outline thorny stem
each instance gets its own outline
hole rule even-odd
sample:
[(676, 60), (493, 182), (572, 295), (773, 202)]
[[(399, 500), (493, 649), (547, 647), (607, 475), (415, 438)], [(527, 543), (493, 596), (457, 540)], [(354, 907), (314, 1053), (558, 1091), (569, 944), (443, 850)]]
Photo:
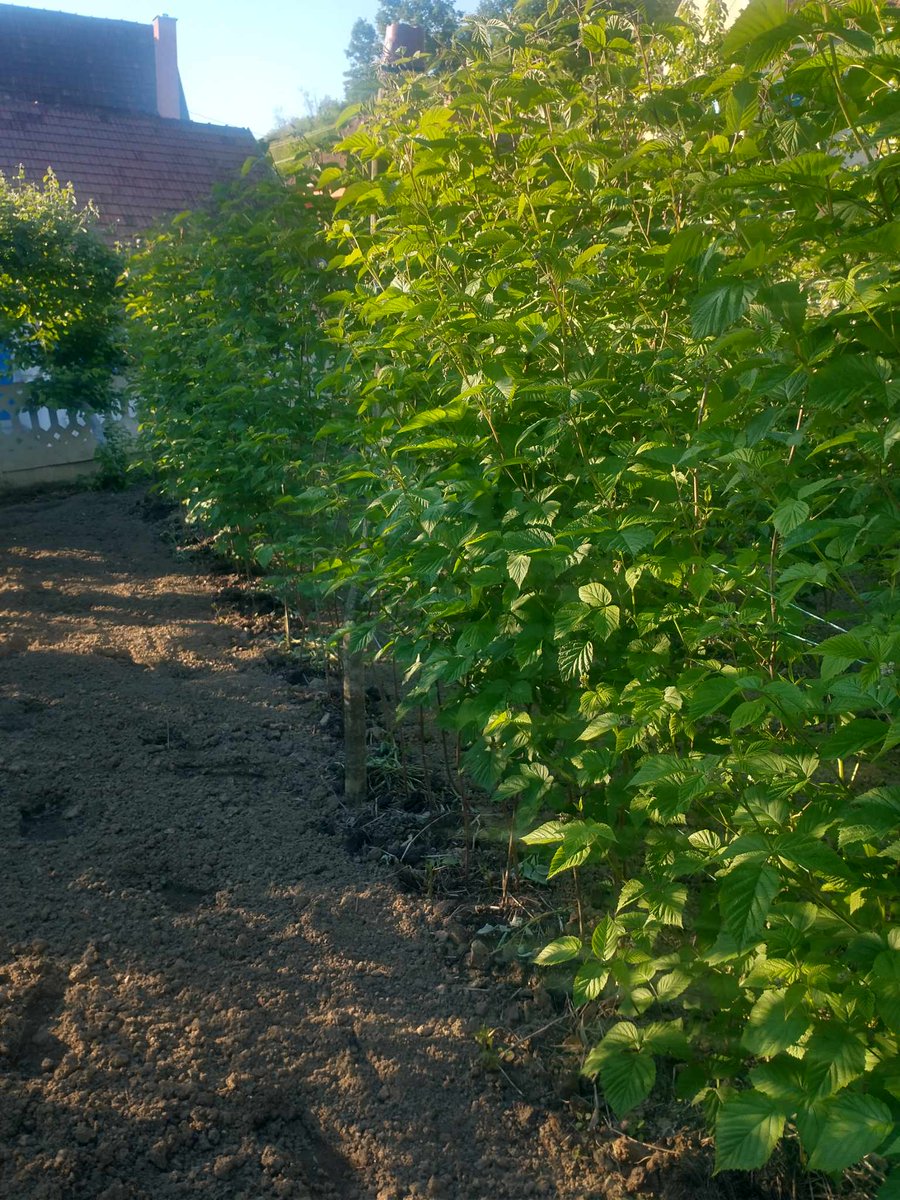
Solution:
[(433, 798), (432, 793), (428, 766), (425, 748), (425, 733), (424, 710), (420, 705), (418, 711), (419, 737), (421, 763), (423, 772), (423, 785), (426, 797), (429, 804), (431, 803)]
[(511, 808), (507, 852), (507, 863), (503, 874), (502, 895), (502, 903), (506, 903), (508, 899), (509, 885), (510, 878), (517, 866), (517, 859), (515, 841), (515, 818), (516, 812), (515, 805)]
[[(441, 736), (442, 752), (445, 769), (445, 777), (452, 792), (457, 792), (457, 788), (454, 780), (449, 757), (449, 749), (446, 730), (441, 728)], [(443, 711), (443, 696), (440, 681), (437, 682), (437, 697), (439, 710)]]
[(391, 663), (394, 689), (393, 730), (397, 739), (401, 762), (401, 767), (405, 796), (409, 796), (410, 792), (406, 742), (402, 724), (396, 717), (396, 711), (400, 706), (401, 692), (398, 677), (396, 662), (392, 659)]
[(471, 808), (465, 776), (462, 770), (461, 755), (461, 736), (457, 734), (455, 747), (456, 773), (458, 780), (462, 811), (464, 844), (463, 865), (464, 876), (468, 877), (470, 870), (471, 835), (470, 831), (471, 823)]
[(573, 868), (573, 878), (575, 897), (579, 936), (582, 940), (584, 936), (584, 926), (579, 873), (577, 868)]

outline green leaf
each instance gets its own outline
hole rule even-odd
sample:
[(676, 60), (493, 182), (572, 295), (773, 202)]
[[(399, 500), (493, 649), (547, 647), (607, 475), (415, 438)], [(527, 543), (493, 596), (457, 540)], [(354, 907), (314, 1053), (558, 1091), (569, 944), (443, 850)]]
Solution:
[(692, 334), (697, 338), (720, 334), (733, 325), (747, 310), (757, 291), (757, 285), (740, 280), (726, 280), (714, 284), (699, 294), (691, 304)]
[(344, 108), (335, 120), (334, 125), (336, 129), (340, 129), (356, 116), (363, 106), (359, 103), (353, 103)]
[(535, 964), (542, 966), (548, 966), (555, 965), (569, 961), (575, 958), (580, 954), (582, 947), (581, 939), (572, 935), (562, 937), (553, 941), (541, 949), (534, 957)]
[(681, 927), (683, 923), (683, 914), (687, 899), (687, 887), (675, 882), (655, 883), (646, 889), (644, 899), (651, 915), (662, 924)]
[(576, 975), (573, 987), (573, 998), (576, 1005), (580, 1006), (598, 999), (602, 994), (609, 976), (609, 970), (601, 963), (594, 961), (589, 961), (583, 964)]
[(611, 917), (605, 917), (598, 923), (593, 932), (591, 942), (592, 953), (602, 962), (608, 962), (613, 958), (616, 952), (622, 935), (624, 931), (621, 925)]
[(753, 1007), (742, 1037), (742, 1045), (753, 1054), (763, 1058), (771, 1058), (799, 1042), (809, 1027), (809, 1020), (798, 999), (784, 989), (763, 992)]
[(320, 174), (317, 183), (317, 188), (323, 190), (329, 187), (342, 177), (342, 169), (338, 167), (332, 166), (324, 169)]
[(655, 1081), (656, 1069), (652, 1055), (641, 1053), (642, 1033), (632, 1022), (620, 1021), (609, 1030), (601, 1042), (589, 1052), (582, 1067), (582, 1073), (588, 1076), (599, 1074), (605, 1097), (617, 1115), (623, 1115), (647, 1097)]
[(619, 913), (626, 909), (644, 896), (647, 886), (641, 879), (633, 878), (626, 881), (621, 888), (617, 903), (616, 912)]
[[(798, 27), (785, 0), (752, 0), (739, 15), (723, 40), (722, 53), (726, 61), (736, 61), (754, 43), (761, 43), (773, 53), (779, 48), (793, 40)], [(753, 59), (754, 65), (760, 65), (767, 60), (768, 55), (764, 55), (761, 60)]]
[(683, 228), (674, 235), (667, 249), (663, 262), (663, 269), (666, 274), (670, 274), (678, 268), (700, 257), (712, 243), (712, 237), (709, 228), (704, 226)]
[(824, 739), (818, 749), (823, 758), (841, 758), (858, 753), (862, 750), (884, 739), (889, 727), (885, 723), (873, 718), (855, 718)]
[(856, 659), (867, 660), (870, 656), (869, 646), (865, 638), (858, 634), (852, 633), (844, 633), (828, 638), (822, 642), (811, 652), (818, 655), (844, 658), (852, 661)]
[(726, 1170), (751, 1170), (760, 1168), (768, 1161), (784, 1130), (786, 1115), (778, 1101), (767, 1095), (754, 1091), (735, 1096), (727, 1100), (720, 1109), (716, 1121), (716, 1173)]
[(615, 605), (608, 605), (604, 607), (593, 608), (589, 622), (589, 626), (593, 635), (605, 640), (620, 627), (620, 608)]
[(821, 453), (838, 446), (845, 445), (855, 442), (858, 436), (858, 431), (854, 430), (849, 430), (818, 444), (810, 452), (808, 456), (810, 459)]
[(891, 1112), (883, 1102), (870, 1095), (843, 1093), (823, 1105), (814, 1146), (805, 1145), (809, 1153), (809, 1165), (811, 1169), (829, 1172), (844, 1170), (877, 1149), (894, 1128)]
[(593, 582), (579, 588), (578, 594), (580, 599), (586, 604), (593, 607), (601, 607), (611, 604), (613, 598), (611, 592), (603, 585), (597, 582)]
[(664, 1003), (669, 1003), (684, 993), (693, 981), (693, 977), (688, 971), (676, 968), (675, 970), (660, 976), (654, 982), (654, 987), (658, 1001)]
[(823, 1098), (832, 1095), (845, 1087), (865, 1072), (866, 1056), (866, 1046), (862, 1039), (838, 1021), (819, 1023), (806, 1045), (804, 1061), (808, 1068), (811, 1081), (818, 1084), (818, 1096)]
[(618, 714), (606, 713), (593, 719), (579, 736), (578, 741), (589, 741), (594, 740), (613, 729), (621, 722)]
[(653, 544), (654, 540), (653, 530), (641, 525), (622, 525), (609, 539), (608, 545), (611, 550), (623, 551), (634, 556), (644, 549)]
[(808, 1086), (801, 1061), (786, 1055), (771, 1061), (759, 1063), (751, 1069), (749, 1076), (755, 1090), (784, 1103), (786, 1110), (791, 1111), (804, 1101), (808, 1093)]
[(670, 1021), (656, 1021), (644, 1027), (641, 1032), (641, 1046), (643, 1050), (649, 1050), (656, 1054), (666, 1055), (683, 1059), (689, 1058), (691, 1054), (690, 1044), (684, 1032), (682, 1019)]
[(642, 1046), (642, 1031), (631, 1021), (618, 1021), (606, 1034), (603, 1040), (594, 1052), (600, 1055), (600, 1057), (626, 1050), (639, 1051)]
[(558, 654), (560, 673), (564, 681), (586, 675), (590, 669), (594, 655), (593, 643), (587, 640), (583, 641), (575, 639), (559, 648)]
[(434, 408), (417, 412), (414, 416), (397, 430), (398, 434), (409, 432), (447, 422), (458, 421), (465, 415), (466, 409), (463, 403), (457, 402), (450, 406)]
[(656, 1079), (656, 1066), (653, 1056), (649, 1054), (618, 1053), (609, 1055), (600, 1063), (599, 1076), (604, 1096), (617, 1116), (622, 1117), (648, 1097)]
[(810, 511), (809, 505), (805, 501), (797, 499), (789, 499), (782, 502), (774, 511), (771, 518), (772, 523), (777, 531), (782, 537), (792, 532), (808, 519)]
[(366, 180), (359, 180), (348, 185), (343, 191), (334, 208), (335, 215), (349, 205), (353, 205), (359, 200), (372, 195), (380, 195), (380, 188), (374, 181)]
[(672, 781), (682, 782), (688, 775), (694, 766), (692, 762), (673, 755), (658, 755), (652, 757), (648, 756), (642, 762), (637, 772), (632, 776), (627, 785), (629, 788), (645, 786), (649, 783)]
[(554, 854), (548, 870), (548, 878), (579, 866), (586, 861), (595, 846), (613, 840), (613, 832), (608, 825), (591, 821), (576, 820), (568, 823), (565, 827), (563, 843)]
[(576, 256), (572, 264), (573, 269), (576, 271), (587, 264), (602, 253), (607, 248), (606, 243), (598, 243), (588, 247)]
[(603, 53), (606, 47), (607, 39), (604, 25), (586, 24), (581, 27), (581, 34), (582, 42), (586, 50), (592, 53)]
[(538, 828), (523, 836), (521, 840), (527, 845), (554, 844), (563, 841), (566, 833), (566, 824), (559, 820), (552, 820), (543, 824)]
[(557, 610), (554, 621), (554, 637), (559, 640), (583, 625), (588, 614), (586, 608), (581, 604), (573, 602), (562, 606)]
[(836, 878), (852, 878), (852, 873), (843, 859), (825, 842), (817, 838), (796, 833), (787, 833), (777, 837), (772, 845), (773, 851), (783, 863), (792, 863), (810, 872), (820, 876)]
[(510, 576), (520, 588), (529, 571), (531, 564), (531, 560), (530, 556), (526, 554), (517, 553), (508, 555), (507, 564), (507, 569)]
[(733, 59), (737, 53), (758, 38), (781, 26), (789, 19), (790, 10), (784, 0), (750, 0), (737, 17), (722, 42), (722, 51), (726, 61)]
[(687, 705), (687, 711), (691, 720), (696, 721), (713, 714), (725, 705), (738, 690), (737, 684), (732, 677), (721, 675), (705, 680), (693, 689)]
[(764, 929), (771, 904), (780, 889), (781, 881), (778, 871), (768, 863), (751, 862), (738, 865), (721, 879), (719, 904), (727, 930), (734, 938), (740, 948), (751, 945), (758, 941)]
[(761, 697), (738, 704), (730, 716), (730, 729), (732, 733), (749, 726), (754, 726), (761, 722), (761, 719), (768, 716), (769, 706), (766, 700)]
[(589, 858), (591, 851), (591, 845), (577, 844), (572, 845), (564, 842), (554, 853), (549, 866), (547, 875), (548, 879), (581, 865)]
[(888, 1176), (876, 1194), (875, 1200), (900, 1200), (900, 1169), (894, 1169)]
[(870, 986), (875, 998), (877, 1008), (888, 1029), (895, 1030), (900, 1029), (900, 950), (893, 949), (882, 952), (875, 958), (870, 976)]

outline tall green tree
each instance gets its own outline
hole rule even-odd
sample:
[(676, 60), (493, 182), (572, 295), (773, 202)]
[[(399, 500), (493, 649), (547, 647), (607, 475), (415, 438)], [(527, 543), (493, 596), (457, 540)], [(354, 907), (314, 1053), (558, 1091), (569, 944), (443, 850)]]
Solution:
[(377, 62), (380, 56), (384, 33), (390, 23), (403, 22), (419, 26), (425, 31), (426, 49), (433, 50), (450, 38), (459, 26), (462, 15), (448, 0), (382, 0), (373, 23), (360, 18), (354, 25), (346, 52), (350, 65), (345, 75), (345, 98), (349, 103), (359, 102), (372, 97), (378, 90)]
[(306, 96), (307, 111), (305, 115), (281, 121), (266, 137), (272, 159), (276, 168), (290, 175), (303, 160), (320, 160), (327, 157), (340, 135), (336, 127), (336, 120), (345, 107), (344, 102), (327, 95), (320, 99)]
[[(565, 14), (567, 4), (572, 7), (574, 0), (480, 0), (476, 13), (477, 18), (499, 20), (514, 24), (524, 22), (531, 23), (546, 15), (553, 17)], [(603, 7), (605, 12), (613, 11), (638, 18), (653, 20), (671, 17), (677, 9), (684, 9), (692, 0), (609, 0)]]
[(548, 6), (547, 0), (481, 0), (475, 14), (482, 19), (508, 20), (521, 19), (533, 20), (546, 11)]
[(112, 374), (123, 361), (120, 312), (115, 285), (121, 268), (121, 257), (97, 236), (98, 214), (92, 206), (79, 204), (71, 185), (61, 185), (51, 172), (40, 185), (28, 182), (22, 174), (7, 180), (0, 172), (0, 344), (15, 368), (38, 368), (39, 375), (32, 385), (32, 396), (36, 404), (102, 411), (113, 405)]

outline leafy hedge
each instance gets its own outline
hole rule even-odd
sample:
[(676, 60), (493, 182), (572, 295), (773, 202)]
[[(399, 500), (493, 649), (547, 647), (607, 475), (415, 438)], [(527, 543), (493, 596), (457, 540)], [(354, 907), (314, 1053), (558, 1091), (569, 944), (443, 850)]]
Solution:
[[(866, 0), (788, 8), (781, 0), (754, 0), (725, 37), (687, 17), (651, 27), (620, 14), (562, 3), (534, 25), (475, 24), (440, 72), (396, 85), (343, 144), (351, 165), (324, 172), (319, 191), (341, 188), (329, 232), (338, 274), (313, 421), (329, 410), (317, 438), (298, 434), (296, 488), (284, 396), (257, 397), (252, 364), (269, 335), (255, 330), (250, 358), (210, 323), (202, 367), (192, 359), (196, 328), (176, 293), (146, 295), (165, 309), (153, 338), (163, 382), (151, 409), (151, 430), (182, 491), (220, 522), (237, 494), (252, 518), (247, 543), (270, 568), (295, 569), (294, 538), (307, 537), (333, 580), (353, 580), (370, 601), (355, 642), (385, 644), (406, 665), (418, 700), (435, 704), (441, 683), (459, 698), (441, 716), (464, 740), (466, 770), (514, 810), (525, 849), (554, 876), (577, 870), (595, 925), (589, 941), (571, 933), (543, 949), (537, 961), (570, 972), (577, 1004), (615, 1001), (619, 1015), (598, 1039), (583, 1065), (620, 1115), (651, 1093), (659, 1055), (679, 1061), (679, 1094), (702, 1105), (716, 1129), (718, 1169), (761, 1167), (786, 1130), (796, 1131), (810, 1168), (837, 1172), (871, 1153), (899, 1157), (900, 832), (896, 488), (890, 471), (900, 430), (900, 291), (897, 165), (900, 105), (897, 13)], [(206, 257), (238, 254), (229, 224), (195, 245), (192, 269), (219, 304), (227, 289)], [(290, 259), (276, 240), (266, 303), (279, 313)], [(274, 362), (296, 359), (292, 337), (279, 326)], [(900, 1195), (900, 1171), (883, 1185), (883, 1200)], [(277, 463), (266, 456), (273, 431), (284, 435)], [(319, 309), (310, 303), (297, 329), (308, 330)]]
[(315, 438), (330, 410), (316, 391), (329, 355), (316, 303), (327, 292), (323, 270), (326, 255), (321, 216), (322, 201), (301, 184), (290, 189), (270, 179), (221, 187), (207, 209), (184, 215), (132, 259), (126, 276), (135, 383), (140, 397), (145, 450), (171, 491), (185, 501), (189, 519), (205, 524), (230, 554), (268, 566), (277, 553), (281, 578), (298, 584), (319, 544), (297, 520), (296, 491), (316, 478)]

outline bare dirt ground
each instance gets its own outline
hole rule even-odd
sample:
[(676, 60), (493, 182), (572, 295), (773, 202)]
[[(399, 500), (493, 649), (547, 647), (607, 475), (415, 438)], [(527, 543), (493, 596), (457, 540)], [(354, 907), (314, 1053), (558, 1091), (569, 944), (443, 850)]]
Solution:
[(467, 1200), (540, 1196), (571, 1200), (607, 1194), (604, 1171), (586, 1155), (576, 1160), (558, 1113), (477, 1070), (476, 1030), (486, 1001), (445, 958), (427, 928), (434, 918), (421, 898), (404, 896), (377, 866), (355, 860), (327, 830), (340, 805), (332, 783), (338, 746), (313, 699), (305, 705), (236, 628), (216, 619), (211, 581), (185, 567), (141, 514), (140, 497), (82, 493), (3, 504), (0, 573), (0, 1195), (15, 1200), (167, 1200), (171, 1197), (405, 1200), (414, 1196)]

